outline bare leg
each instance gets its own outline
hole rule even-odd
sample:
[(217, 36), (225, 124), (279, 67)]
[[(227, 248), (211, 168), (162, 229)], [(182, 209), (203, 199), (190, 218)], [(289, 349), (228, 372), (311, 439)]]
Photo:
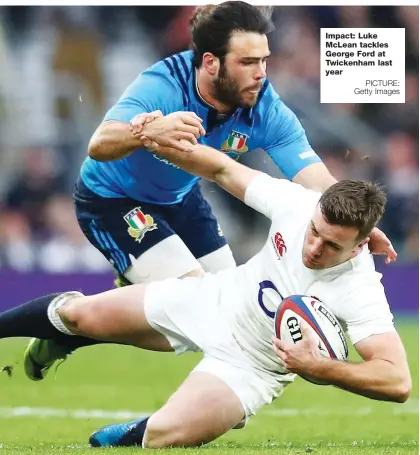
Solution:
[(144, 298), (147, 285), (139, 284), (116, 289), (90, 296), (76, 297), (68, 300), (58, 310), (58, 314), (66, 327), (74, 334), (107, 341), (133, 345), (145, 349), (161, 351), (172, 351), (170, 344), (165, 337), (153, 329), (147, 321), (144, 310)]
[(219, 378), (207, 372), (193, 372), (160, 410), (151, 416), (148, 422), (143, 442), (145, 448), (182, 447), (195, 446), (212, 441), (227, 432), (244, 419), (244, 410), (237, 396), (227, 384)]

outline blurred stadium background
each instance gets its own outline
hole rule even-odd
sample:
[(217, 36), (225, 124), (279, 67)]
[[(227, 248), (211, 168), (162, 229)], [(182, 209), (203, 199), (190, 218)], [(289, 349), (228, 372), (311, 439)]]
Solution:
[[(4, 6), (0, 9), (0, 280), (2, 288), (8, 287), (12, 295), (9, 305), (49, 288), (52, 280), (42, 280), (43, 274), (54, 274), (56, 286), (67, 288), (78, 283), (87, 292), (107, 289), (111, 279), (110, 266), (85, 240), (76, 223), (71, 200), (71, 192), (91, 135), (105, 113), (137, 74), (162, 57), (187, 48), (189, 44), (188, 20), (193, 10), (191, 6), (94, 7)], [(269, 63), (269, 77), (286, 103), (296, 112), (304, 125), (311, 143), (337, 178), (348, 177), (379, 180), (389, 191), (388, 210), (381, 226), (391, 239), (399, 253), (398, 265), (384, 268), (382, 259), (378, 260), (379, 269), (386, 269), (385, 282), (392, 296), (396, 285), (405, 280), (406, 297), (392, 302), (395, 310), (402, 301), (417, 309), (419, 235), (418, 230), (418, 86), (418, 6), (376, 6), (304, 7), (274, 7), (273, 19), (277, 28), (269, 37), (273, 55)], [(344, 104), (322, 105), (319, 101), (319, 27), (406, 27), (406, 104)], [(263, 218), (211, 185), (203, 183), (239, 263), (246, 261), (263, 244), (267, 223)], [(264, 153), (254, 153), (243, 158), (247, 164), (277, 175), (277, 170)]]
[[(418, 209), (419, 173), (418, 61), (419, 19), (417, 6), (377, 6), (303, 7), (275, 7), (273, 17), (277, 28), (269, 37), (273, 55), (268, 66), (269, 77), (286, 103), (297, 113), (307, 131), (310, 142), (337, 178), (376, 179), (385, 185), (389, 194), (388, 210), (381, 226), (392, 240), (400, 256), (397, 263), (386, 267), (380, 257), (377, 262), (408, 353), (414, 381), (413, 397), (405, 406), (374, 402), (327, 387), (315, 387), (300, 380), (271, 409), (264, 411), (242, 432), (229, 433), (220, 447), (214, 443), (215, 453), (227, 453), (239, 443), (242, 453), (264, 453), (314, 443), (305, 452), (330, 453), (338, 446), (337, 453), (389, 453), (393, 446), (398, 453), (418, 453), (418, 256), (419, 250)], [(0, 273), (0, 311), (37, 295), (77, 288), (87, 293), (110, 289), (114, 277), (109, 264), (85, 240), (76, 223), (71, 198), (72, 190), (91, 135), (103, 116), (137, 74), (162, 57), (189, 47), (188, 21), (193, 8), (188, 6), (106, 7), (69, 7), (1, 6), (0, 11)], [(125, 347), (100, 346), (83, 350), (42, 383), (32, 384), (24, 377), (21, 366), (23, 340), (0, 342), (1, 366), (10, 361), (16, 368), (12, 381), (0, 374), (0, 386), (4, 391), (0, 404), (2, 423), (0, 447), (16, 453), (57, 453), (53, 446), (70, 444), (68, 451), (60, 447), (60, 453), (73, 453), (75, 441), (86, 443), (86, 435), (97, 427), (115, 419), (134, 418), (140, 410), (149, 411), (160, 406), (198, 360), (193, 354), (176, 359), (167, 354), (155, 354)], [(319, 104), (319, 29), (323, 27), (404, 27), (406, 31), (406, 104)], [(204, 181), (203, 186), (218, 216), (238, 262), (245, 262), (265, 241), (267, 220)], [(245, 155), (245, 163), (278, 176), (278, 172), (264, 152)], [(74, 418), (73, 425), (65, 425), (59, 417)], [(33, 417), (46, 417), (43, 423)], [(247, 452), (244, 445), (255, 448)]]

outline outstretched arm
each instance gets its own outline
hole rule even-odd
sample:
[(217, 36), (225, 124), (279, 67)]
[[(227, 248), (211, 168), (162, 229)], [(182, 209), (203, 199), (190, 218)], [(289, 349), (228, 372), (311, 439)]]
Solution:
[[(262, 147), (270, 156), (278, 167), (286, 177), (308, 189), (323, 192), (337, 181), (330, 173), (328, 169), (310, 145), (305, 132), (298, 118), (274, 93), (273, 88), (269, 86), (268, 91), (272, 90), (272, 96), (277, 99), (273, 102), (264, 120), (265, 130), (263, 136), (265, 143)], [(370, 237), (369, 248), (373, 254), (386, 254), (386, 263), (393, 262), (398, 257), (390, 241), (383, 232), (376, 228), (372, 232)]]
[[(188, 172), (214, 181), (227, 191), (242, 200), (243, 200), (246, 187), (257, 171), (245, 167), (235, 162), (231, 165), (229, 158), (218, 151), (209, 147), (205, 147), (209, 152), (207, 163), (203, 162), (199, 151), (194, 157), (189, 157), (190, 161), (181, 155), (176, 155), (169, 149), (165, 149), (143, 136), (139, 136), (148, 149), (175, 163)], [(323, 162), (316, 160), (299, 171), (292, 178), (293, 182), (301, 185), (306, 188), (322, 192), (338, 181), (331, 174)], [(369, 248), (372, 253), (386, 256), (385, 263), (391, 263), (397, 259), (397, 254), (393, 247), (391, 242), (383, 232), (376, 227), (370, 234)], [(303, 133), (298, 133), (298, 142), (304, 140), (303, 147), (308, 146), (306, 138)], [(200, 151), (202, 146), (199, 145), (194, 148), (187, 144), (187, 148), (190, 150)], [(208, 175), (201, 173), (205, 170), (203, 166), (207, 167), (207, 171), (213, 169), (213, 175)], [(277, 164), (280, 158), (274, 155), (272, 149), (269, 153)], [(144, 123), (147, 114), (143, 114), (143, 116), (139, 116), (139, 124)], [(237, 176), (230, 173), (233, 166), (233, 169), (240, 169)], [(219, 164), (221, 169), (214, 170)], [(225, 158), (219, 158), (220, 155)], [(254, 172), (250, 174), (248, 171)]]
[(145, 147), (162, 157), (177, 165), (184, 170), (190, 173), (214, 182), (222, 188), (234, 196), (243, 201), (247, 187), (254, 177), (262, 173), (241, 164), (215, 149), (199, 144), (190, 147), (192, 151), (190, 153), (180, 152), (174, 149), (159, 146), (158, 144), (149, 140), (145, 137), (142, 137)]
[[(183, 151), (188, 150), (188, 146), (197, 143), (197, 138), (206, 133), (201, 124), (201, 120), (194, 112), (175, 112), (164, 116), (158, 116), (156, 120), (147, 123), (144, 127), (144, 134), (147, 134), (149, 138), (156, 140), (158, 136), (160, 141), (167, 146), (173, 147)], [(132, 132), (131, 124), (119, 121), (106, 121), (98, 127), (90, 141), (88, 149), (90, 157), (99, 161), (109, 161), (123, 158), (129, 155), (136, 149), (143, 147), (144, 143), (141, 137), (135, 136)]]
[(337, 181), (331, 174), (328, 169), (323, 162), (316, 162), (318, 163), (313, 163), (304, 168), (300, 171), (293, 177), (292, 181), (301, 185), (308, 189), (311, 189), (319, 192), (323, 192), (333, 184), (337, 183)]

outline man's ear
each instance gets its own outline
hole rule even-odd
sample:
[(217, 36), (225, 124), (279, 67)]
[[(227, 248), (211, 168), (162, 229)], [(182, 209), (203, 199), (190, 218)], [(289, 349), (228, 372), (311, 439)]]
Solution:
[(218, 57), (214, 56), (215, 55), (209, 52), (206, 52), (203, 56), (203, 66), (206, 71), (212, 76), (216, 76), (219, 70), (220, 66), (220, 61)]
[(370, 241), (369, 236), (358, 243), (352, 253), (351, 258), (352, 259), (357, 256), (363, 251), (363, 247)]

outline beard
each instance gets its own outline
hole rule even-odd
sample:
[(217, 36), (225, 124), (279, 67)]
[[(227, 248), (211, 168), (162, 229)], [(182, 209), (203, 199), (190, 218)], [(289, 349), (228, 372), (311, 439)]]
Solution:
[(229, 108), (233, 110), (239, 107), (244, 108), (254, 107), (257, 97), (254, 102), (248, 102), (245, 100), (238, 83), (228, 75), (226, 68), (224, 64), (221, 64), (218, 76), (213, 83), (213, 91), (212, 95), (220, 102)]

